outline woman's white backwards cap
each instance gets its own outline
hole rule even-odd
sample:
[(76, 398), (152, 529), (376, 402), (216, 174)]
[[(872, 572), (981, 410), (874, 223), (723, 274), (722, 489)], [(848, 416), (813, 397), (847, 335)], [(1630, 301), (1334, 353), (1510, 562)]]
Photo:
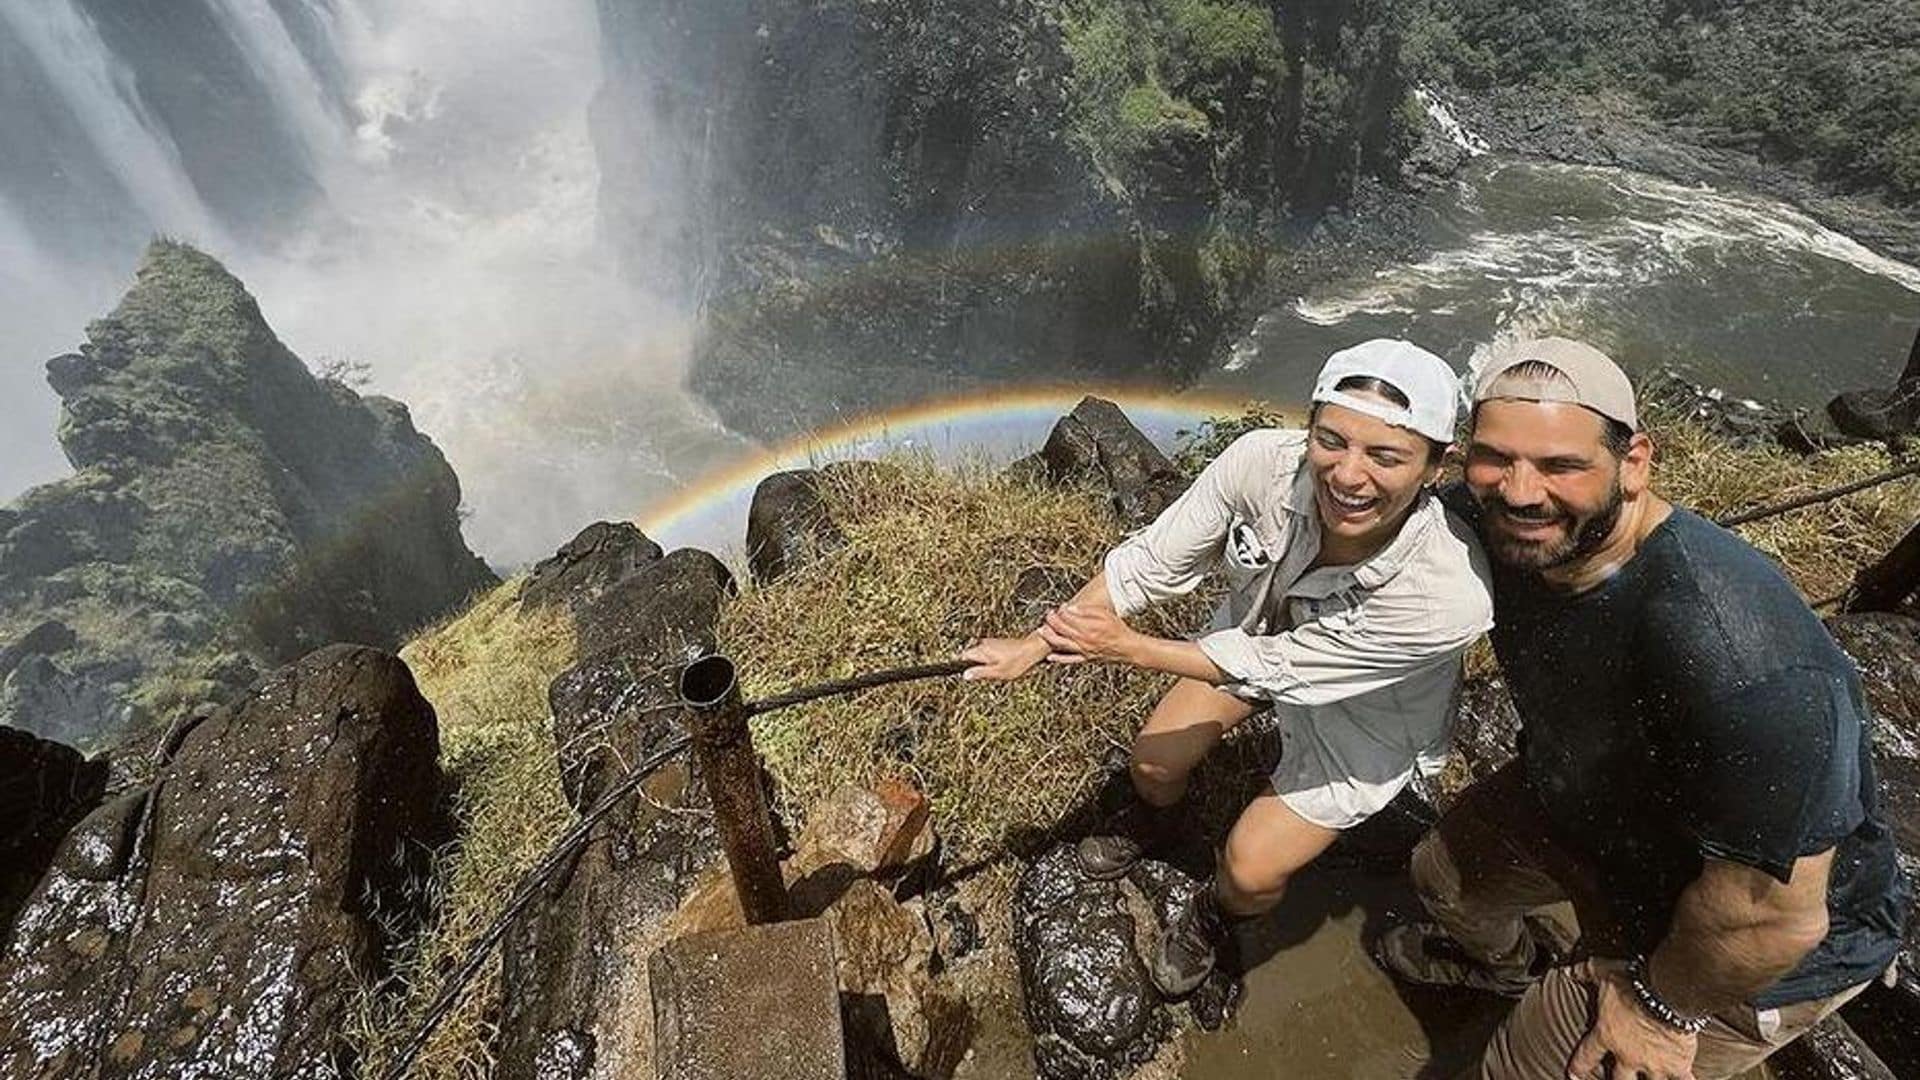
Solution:
[[(1407, 341), (1383, 338), (1370, 340), (1332, 354), (1319, 373), (1312, 394), (1312, 402), (1336, 404), (1417, 433), (1438, 443), (1453, 442), (1459, 390), (1458, 380), (1452, 369), (1438, 356)], [(1374, 378), (1397, 389), (1410, 403), (1405, 407), (1335, 389), (1341, 382), (1354, 377)]]

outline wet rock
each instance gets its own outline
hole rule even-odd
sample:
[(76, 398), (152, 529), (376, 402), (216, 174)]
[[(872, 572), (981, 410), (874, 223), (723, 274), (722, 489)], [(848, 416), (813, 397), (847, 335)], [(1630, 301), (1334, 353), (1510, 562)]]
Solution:
[(683, 549), (647, 564), (637, 573), (614, 584), (598, 599), (574, 608), (582, 659), (559, 675), (549, 686), (549, 701), (564, 784), (570, 801), (583, 810), (591, 805), (609, 778), (677, 732), (678, 671), (685, 663), (718, 647), (713, 633), (722, 606), (733, 594), (733, 579), (725, 567), (705, 551)]
[(834, 941), (825, 920), (814, 919), (694, 935), (669, 943), (654, 954), (650, 963), (653, 1027), (659, 1034), (650, 1072), (645, 1062), (634, 1062), (630, 1076), (656, 1075), (664, 1080), (840, 1080), (847, 1075), (839, 998), (836, 992)]
[[(599, 822), (575, 862), (551, 881), (540, 901), (510, 926), (503, 942), (504, 997), (497, 1049), (500, 1078), (637, 1076), (653, 1058), (647, 958), (664, 939), (663, 922), (717, 857), (718, 846), (702, 784), (687, 755), (670, 762)], [(681, 550), (651, 562), (575, 612), (584, 659), (555, 679), (549, 693), (565, 790), (576, 808), (595, 805), (610, 784), (679, 731), (676, 690), (677, 668), (690, 657), (714, 648), (714, 625), (733, 585), (727, 570), (704, 551)]]
[(1130, 529), (1148, 524), (1185, 489), (1186, 481), (1172, 464), (1129, 420), (1115, 403), (1089, 395), (1055, 425), (1044, 447), (1033, 457), (1014, 464), (1013, 469), (1037, 473), (1055, 484), (1094, 484), (1107, 491), (1119, 520)]
[(648, 565), (662, 557), (662, 548), (630, 523), (597, 522), (586, 527), (550, 557), (538, 563), (529, 574), (519, 594), (520, 604), (531, 609), (565, 602), (570, 608), (583, 608), (593, 603), (611, 587), (641, 572)]
[(732, 574), (712, 554), (696, 549), (679, 549), (652, 563), (639, 573), (610, 587), (600, 598), (576, 613), (579, 635), (579, 656), (592, 657), (613, 653), (648, 662), (667, 657), (683, 658), (714, 650), (712, 631), (721, 606), (736, 593)]
[(134, 1076), (321, 1077), (347, 1066), (341, 1028), (366, 980), (380, 976), (392, 938), (417, 916), (423, 854), (442, 839), (435, 717), (400, 660), (368, 648), (333, 645), (278, 671), (247, 697), (192, 728), (152, 782), (96, 809), (69, 835), (21, 915), (0, 967), (0, 1074), (11, 1076)]
[(1440, 777), (1418, 786), (1442, 809), (1466, 786), (1485, 778), (1514, 757), (1520, 719), (1504, 680), (1495, 673), (1468, 677), (1463, 683), (1452, 726), (1452, 747), (1446, 767)]
[(1802, 1036), (1767, 1059), (1768, 1072), (1776, 1080), (1893, 1080), (1902, 1073), (1895, 1072), (1862, 1042), (1845, 1020), (1837, 1014), (1825, 1018)]
[(855, 882), (824, 914), (832, 929), (837, 976), (845, 1013), (850, 1058), (867, 1063), (867, 1072), (895, 1064), (909, 1076), (937, 1080), (951, 1076), (971, 1042), (975, 1027), (972, 1011), (960, 995), (941, 984), (932, 971), (933, 939), (923, 915), (899, 903), (885, 887), (868, 878)]
[(1891, 441), (1920, 432), (1920, 382), (1891, 389), (1865, 389), (1840, 393), (1827, 403), (1826, 412), (1836, 428), (1844, 434), (1870, 440)]
[(772, 582), (813, 555), (841, 546), (846, 540), (832, 518), (820, 488), (821, 475), (813, 470), (795, 470), (769, 475), (756, 487), (748, 513), (746, 544), (752, 578), (761, 585)]
[(0, 943), (4, 943), (15, 913), (45, 872), (68, 829), (99, 804), (106, 787), (107, 767), (103, 762), (92, 762), (70, 747), (9, 727), (0, 727)]
[(1172, 1020), (1160, 1004), (1135, 947), (1136, 926), (1118, 883), (1088, 880), (1079, 870), (1070, 845), (1060, 845), (1026, 868), (1018, 879), (1013, 904), (1014, 942), (1019, 962), (1027, 1021), (1035, 1037), (1035, 1063), (1042, 1080), (1117, 1080), (1148, 1059), (1173, 1032)]
[[(1891, 827), (1910, 881), (1920, 882), (1920, 620), (1886, 613), (1839, 614), (1826, 620), (1827, 627), (1858, 667), (1875, 717), (1874, 749), (1884, 813)], [(1893, 987), (1874, 986), (1842, 1010), (1853, 1030), (1899, 1075), (1920, 1075), (1920, 891), (1908, 915), (1906, 940), (1897, 960)]]

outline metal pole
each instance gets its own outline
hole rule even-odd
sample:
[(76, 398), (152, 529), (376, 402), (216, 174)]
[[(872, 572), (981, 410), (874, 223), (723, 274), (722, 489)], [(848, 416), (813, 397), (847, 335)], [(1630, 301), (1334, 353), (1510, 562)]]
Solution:
[(787, 918), (788, 897), (776, 853), (770, 815), (761, 782), (758, 757), (752, 743), (746, 707), (741, 698), (732, 661), (716, 653), (697, 661), (683, 670), (679, 682), (680, 695), (686, 706), (695, 755), (713, 806), (716, 823), (741, 906), (749, 926), (777, 922)]

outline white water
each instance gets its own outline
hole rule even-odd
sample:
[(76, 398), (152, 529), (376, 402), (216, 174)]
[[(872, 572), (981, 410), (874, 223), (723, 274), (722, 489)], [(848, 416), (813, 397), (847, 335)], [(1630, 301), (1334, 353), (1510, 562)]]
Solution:
[(174, 143), (151, 119), (123, 67), (113, 60), (91, 19), (70, 0), (38, 0), (32, 3), (0, 3), (0, 15), (82, 123), (89, 138), (131, 199), (158, 229), (203, 243), (219, 243), (223, 236), (188, 177)]
[[(593, 0), (335, 0), (327, 13), (351, 108), (341, 111), (268, 0), (210, 0), (308, 158), (324, 198), (273, 246), (245, 240), (209, 242), (180, 205), (193, 191), (177, 167), (157, 190), (141, 189), (139, 206), (158, 229), (200, 242), (248, 284), (280, 338), (316, 368), (348, 364), (367, 372), (365, 390), (397, 396), (447, 455), (463, 485), (469, 543), (495, 563), (512, 564), (543, 556), (591, 519), (626, 517), (743, 445), (679, 390), (690, 335), (686, 314), (622, 280), (597, 236), (596, 201), (600, 179), (587, 127), (587, 108), (600, 81), (598, 23)], [(65, 33), (63, 51), (45, 56), (88, 78), (60, 83), (60, 95), (94, 110), (101, 85), (121, 85), (120, 113), (87, 124), (101, 144), (128, 158), (127, 176), (140, 177), (159, 142), (141, 116), (124, 74), (98, 38)], [(59, 339), (71, 348), (85, 319), (72, 318)], [(53, 352), (36, 333), (34, 366)], [(45, 474), (3, 477), (14, 490)]]
[(1469, 130), (1434, 92), (1425, 86), (1418, 86), (1413, 91), (1416, 100), (1431, 121), (1448, 140), (1471, 156), (1480, 156), (1489, 152), (1489, 146), (1486, 140)]

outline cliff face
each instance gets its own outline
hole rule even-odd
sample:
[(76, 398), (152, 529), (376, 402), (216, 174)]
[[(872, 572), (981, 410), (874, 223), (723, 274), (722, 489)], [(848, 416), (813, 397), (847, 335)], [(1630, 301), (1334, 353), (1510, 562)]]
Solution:
[(766, 437), (908, 399), (1022, 379), (1178, 377), (1210, 356), (1270, 258), (1369, 178), (1395, 174), (1408, 127), (1394, 5), (1305, 5), (1278, 18), (1269, 5), (1241, 0), (1007, 0), (992, 4), (890, 0), (600, 0), (607, 82), (595, 106), (594, 138), (602, 166), (602, 226), (634, 270), (700, 301), (708, 313), (691, 380), (732, 425)]
[(134, 285), (111, 315), (92, 324), (82, 351), (50, 360), (47, 377), (64, 404), (58, 438), (76, 474), (30, 491), (0, 515), (0, 677), (0, 721), (68, 741), (94, 742), (144, 713), (156, 715), (250, 681), (255, 666), (285, 662), (327, 642), (350, 641), (386, 646), (496, 579), (459, 537), (459, 484), (439, 451), (413, 427), (404, 405), (314, 377), (274, 335), (243, 286), (211, 258), (182, 245), (159, 241), (150, 249)]

